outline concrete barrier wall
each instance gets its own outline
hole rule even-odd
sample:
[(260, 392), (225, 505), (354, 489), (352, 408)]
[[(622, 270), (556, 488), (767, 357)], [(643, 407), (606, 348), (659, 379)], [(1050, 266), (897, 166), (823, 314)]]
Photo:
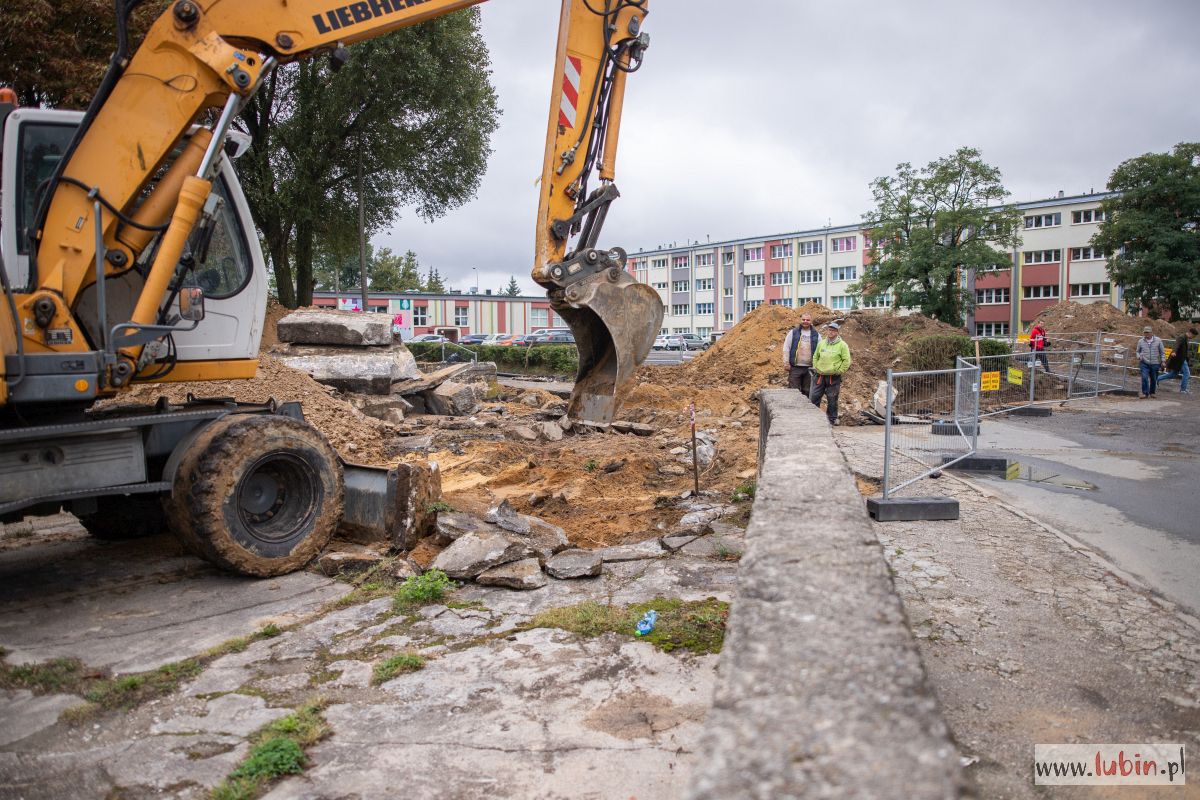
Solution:
[(688, 796), (691, 800), (742, 798), (957, 798), (964, 792), (958, 755), (931, 691), (879, 543), (872, 530), (861, 495), (822, 413), (796, 391), (763, 391), (761, 407), (760, 476), (719, 670), (718, 683)]

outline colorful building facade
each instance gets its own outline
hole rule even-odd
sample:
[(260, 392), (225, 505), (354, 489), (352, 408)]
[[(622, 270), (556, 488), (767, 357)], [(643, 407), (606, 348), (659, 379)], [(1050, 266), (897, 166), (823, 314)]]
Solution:
[[(403, 319), (401, 326), (407, 330), (411, 327), (413, 335), (444, 333), (449, 329), (457, 330), (459, 336), (471, 333), (500, 333), (523, 334), (549, 327), (566, 327), (565, 321), (551, 309), (547, 297), (508, 296), (487, 294), (372, 293), (368, 294), (368, 311), (398, 315)], [(361, 307), (361, 296), (355, 293), (314, 292), (313, 304), (322, 307), (353, 309)]]

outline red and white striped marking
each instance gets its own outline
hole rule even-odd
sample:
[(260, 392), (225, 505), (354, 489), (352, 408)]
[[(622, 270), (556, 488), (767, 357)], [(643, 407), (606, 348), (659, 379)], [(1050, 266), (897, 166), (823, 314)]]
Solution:
[(562, 87), (562, 95), (560, 107), (559, 125), (569, 128), (575, 128), (580, 84), (581, 59), (567, 55)]

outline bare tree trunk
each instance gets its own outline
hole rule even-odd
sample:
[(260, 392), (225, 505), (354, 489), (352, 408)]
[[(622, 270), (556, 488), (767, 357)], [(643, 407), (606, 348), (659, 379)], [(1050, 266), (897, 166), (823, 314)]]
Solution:
[(363, 166), (361, 137), (360, 137), (357, 159), (357, 189), (359, 252), (360, 287), (362, 302), (362, 308), (364, 312), (369, 310), (368, 299), (368, 281), (366, 257), (365, 214), (363, 195)]

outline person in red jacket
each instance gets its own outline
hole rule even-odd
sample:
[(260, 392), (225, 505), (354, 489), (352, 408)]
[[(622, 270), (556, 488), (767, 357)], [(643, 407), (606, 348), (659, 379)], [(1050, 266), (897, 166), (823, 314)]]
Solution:
[(1035, 322), (1030, 331), (1029, 345), (1031, 352), (1030, 366), (1032, 370), (1038, 361), (1040, 361), (1045, 371), (1050, 373), (1050, 369), (1045, 351), (1047, 344), (1047, 334), (1041, 323)]

